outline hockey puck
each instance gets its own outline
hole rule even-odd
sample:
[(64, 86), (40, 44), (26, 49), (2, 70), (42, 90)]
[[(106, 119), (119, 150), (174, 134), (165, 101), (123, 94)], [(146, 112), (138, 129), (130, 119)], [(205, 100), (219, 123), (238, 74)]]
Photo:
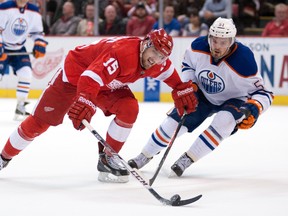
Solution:
[(170, 199), (171, 202), (179, 202), (181, 198), (180, 195), (176, 194), (177, 195), (173, 195)]

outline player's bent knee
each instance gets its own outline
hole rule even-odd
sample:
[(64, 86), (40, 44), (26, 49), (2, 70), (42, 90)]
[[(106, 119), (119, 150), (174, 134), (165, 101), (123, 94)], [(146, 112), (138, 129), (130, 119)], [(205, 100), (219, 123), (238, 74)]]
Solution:
[(134, 98), (125, 98), (125, 100), (121, 100), (121, 102), (115, 104), (117, 107), (117, 105), (119, 106), (118, 108), (117, 115), (116, 113), (117, 118), (124, 122), (132, 124), (136, 121), (139, 112), (139, 108), (138, 101)]
[(25, 136), (30, 138), (34, 138), (40, 135), (46, 131), (49, 127), (50, 125), (46, 123), (38, 118), (34, 117), (35, 116), (29, 115), (21, 124), (21, 129)]
[(26, 66), (23, 67), (18, 70), (17, 71), (16, 73), (18, 77), (24, 80), (28, 80), (32, 79), (32, 71), (30, 67)]

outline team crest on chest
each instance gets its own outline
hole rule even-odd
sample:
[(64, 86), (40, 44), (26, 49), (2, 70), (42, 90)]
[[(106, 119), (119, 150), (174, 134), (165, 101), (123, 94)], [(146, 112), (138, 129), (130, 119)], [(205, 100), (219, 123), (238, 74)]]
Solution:
[(215, 73), (209, 70), (204, 70), (200, 72), (198, 76), (198, 79), (206, 92), (210, 94), (213, 94), (221, 92), (224, 90), (225, 86), (223, 79)]
[(18, 36), (21, 36), (22, 35), (27, 31), (28, 25), (25, 19), (21, 18), (16, 19), (12, 24), (12, 28), (11, 26), (12, 29), (11, 29), (14, 34)]
[(119, 81), (115, 79), (108, 84), (106, 86), (111, 89), (117, 89), (123, 87), (125, 84), (120, 81)]

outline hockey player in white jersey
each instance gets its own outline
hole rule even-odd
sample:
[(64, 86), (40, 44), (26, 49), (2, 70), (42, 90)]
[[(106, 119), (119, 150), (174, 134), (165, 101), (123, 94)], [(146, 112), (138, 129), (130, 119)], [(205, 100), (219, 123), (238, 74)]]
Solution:
[[(258, 70), (252, 51), (247, 47), (235, 40), (236, 32), (236, 28), (232, 19), (218, 18), (210, 27), (208, 36), (195, 39), (186, 51), (182, 64), (182, 72), (181, 76), (183, 82), (192, 81), (199, 89), (193, 93), (198, 96), (198, 106), (196, 111), (187, 115), (178, 135), (179, 136), (186, 132), (193, 132), (207, 118), (215, 114), (212, 122), (207, 129), (203, 131), (182, 156), (171, 166), (172, 172), (179, 176), (181, 176), (186, 168), (206, 155), (212, 152), (223, 140), (235, 133), (239, 129), (249, 129), (255, 124), (259, 116), (269, 108), (273, 99), (273, 93), (269, 91), (265, 88), (263, 80)], [(134, 168), (140, 169), (145, 165), (158, 153), (168, 145), (181, 117), (175, 108), (155, 131), (138, 156), (128, 161), (129, 165)]]
[[(9, 64), (12, 68), (14, 73), (18, 79), (16, 90), (17, 103), (14, 120), (21, 120), (29, 114), (24, 107), (28, 104), (27, 100), (30, 89), (30, 86), (32, 78), (32, 70), (29, 55), (19, 54), (20, 53), (27, 53), (25, 46), (24, 46), (27, 39), (29, 36), (34, 41), (33, 54), (35, 58), (43, 57), (45, 55), (47, 42), (44, 40), (42, 18), (37, 6), (28, 2), (28, 0), (18, 0), (14, 1), (8, 1), (1, 4), (0, 5), (0, 77), (9, 73)], [(11, 55), (14, 53), (19, 53), (16, 55)]]

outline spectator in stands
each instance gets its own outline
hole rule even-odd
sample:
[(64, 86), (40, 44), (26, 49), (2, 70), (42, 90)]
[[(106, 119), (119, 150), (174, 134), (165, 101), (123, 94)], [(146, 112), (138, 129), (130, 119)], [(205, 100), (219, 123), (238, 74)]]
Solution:
[(235, 22), (241, 26), (239, 27), (243, 29), (248, 28), (255, 28), (259, 27), (260, 5), (261, 7), (261, 5), (259, 0), (252, 0), (254, 1), (248, 0), (236, 0), (238, 1), (234, 1), (238, 4), (238, 12), (239, 17), (238, 21)]
[[(181, 25), (179, 22), (174, 16), (175, 13), (174, 8), (172, 5), (166, 5), (163, 12), (163, 27), (167, 33), (171, 36), (180, 36), (181, 32)], [(159, 29), (159, 21), (156, 21), (153, 26), (153, 29)]]
[(94, 3), (92, 2), (90, 2), (86, 4), (85, 9), (85, 13), (84, 17), (79, 23), (77, 29), (77, 35), (82, 36), (93, 36), (94, 34), (94, 16), (95, 12)]
[(145, 7), (145, 4), (142, 2), (140, 2), (136, 5), (135, 10), (135, 15), (131, 17), (128, 21), (126, 28), (126, 34), (132, 36), (143, 36), (147, 34), (151, 31), (153, 26), (156, 21), (151, 15), (149, 15)]
[(46, 4), (46, 15), (45, 19), (47, 23), (48, 26), (51, 27), (55, 20), (55, 16), (58, 6), (58, 2), (55, 0), (48, 0)]
[(200, 11), (199, 10), (199, 15), (201, 19), (201, 21), (205, 23), (209, 26), (219, 17), (226, 18), (228, 17), (228, 15), (230, 8), (228, 7), (227, 0), (205, 0), (204, 4)]
[(44, 13), (42, 5), (42, 1), (38, 0), (34, 1), (30, 0), (27, 2), (29, 2), (36, 5), (39, 9), (39, 11), (41, 15), (42, 19), (43, 31), (45, 35), (48, 35), (49, 33), (49, 27), (46, 21), (43, 16)]
[(75, 16), (75, 8), (73, 3), (68, 1), (64, 3), (62, 10), (62, 17), (59, 18), (52, 26), (50, 30), (50, 34), (53, 35), (60, 35), (65, 36), (72, 35), (76, 35), (76, 33), (77, 27), (81, 19), (80, 17)]
[(126, 22), (121, 19), (117, 16), (117, 12), (115, 6), (113, 5), (109, 5), (105, 8), (104, 15), (104, 19), (99, 25), (99, 34), (102, 35), (125, 35), (126, 33)]
[(205, 23), (202, 23), (200, 19), (199, 14), (197, 9), (195, 9), (193, 10), (187, 14), (187, 16), (189, 19), (189, 23), (186, 24), (183, 29), (182, 36), (193, 36), (197, 37), (200, 36), (204, 36), (208, 35), (209, 26)]
[(287, 17), (288, 11), (288, 7), (287, 5), (283, 3), (276, 4), (274, 12), (275, 16), (273, 20), (267, 23), (262, 33), (262, 36), (284, 36), (288, 36), (288, 15)]
[(183, 0), (179, 2), (178, 9), (178, 13), (176, 10), (175, 12), (177, 19), (180, 23), (181, 24), (181, 28), (184, 28), (185, 25), (190, 22), (188, 14), (189, 14), (193, 11), (197, 10), (199, 12), (203, 6), (205, 1), (206, 0)]
[(147, 14), (151, 15), (153, 11), (152, 10), (148, 4), (140, 0), (133, 0), (135, 1), (131, 1), (131, 7), (128, 11), (127, 13), (127, 17), (131, 17), (136, 15), (136, 12), (137, 6), (139, 3), (143, 3), (145, 7)]
[[(85, 13), (85, 10), (84, 9), (86, 4), (88, 3), (88, 0), (64, 0), (67, 1), (73, 2), (75, 9), (75, 16), (77, 16), (83, 18)], [(94, 0), (89, 0), (89, 1), (94, 2)]]
[(108, 1), (110, 2), (109, 4), (113, 5), (115, 7), (117, 16), (118, 18), (123, 20), (124, 22), (124, 19), (127, 23), (127, 12), (125, 8), (125, 0), (112, 0)]
[[(184, 14), (185, 15), (188, 13), (193, 12), (191, 11), (196, 9), (196, 10), (200, 11), (204, 4), (205, 0), (182, 0), (178, 2), (179, 6), (178, 7), (178, 11), (179, 9), (178, 14), (180, 15)], [(177, 12), (176, 13), (177, 15)]]

